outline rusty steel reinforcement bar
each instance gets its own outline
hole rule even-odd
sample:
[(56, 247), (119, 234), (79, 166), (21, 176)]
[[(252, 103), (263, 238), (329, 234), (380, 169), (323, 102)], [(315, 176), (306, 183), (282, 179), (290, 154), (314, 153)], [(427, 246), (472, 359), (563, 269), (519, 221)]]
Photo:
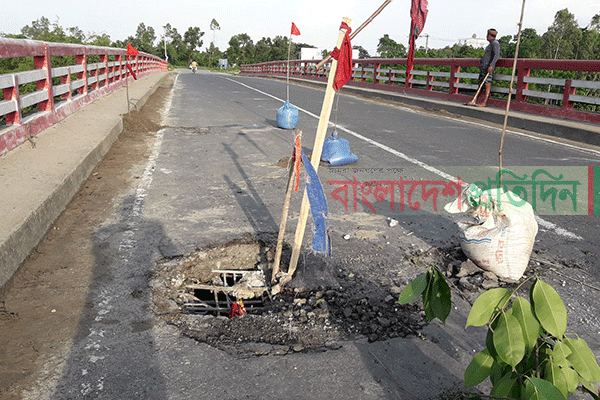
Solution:
[[(33, 57), (35, 70), (13, 72), (0, 75), (0, 88), (4, 94), (0, 102), (0, 115), (5, 117), (5, 127), (0, 127), (0, 155), (6, 153), (50, 126), (58, 122), (78, 109), (124, 85), (131, 77), (126, 66), (128, 62), (136, 74), (142, 76), (155, 71), (167, 71), (167, 63), (158, 57), (142, 52), (128, 60), (126, 49), (75, 44), (53, 43), (33, 40), (0, 38), (0, 59)], [(75, 65), (52, 67), (52, 57), (75, 56)], [(20, 86), (28, 83), (35, 83), (37, 89), (31, 93), (20, 93)], [(37, 106), (38, 111), (24, 118), (22, 110)], [(98, 62), (90, 62), (90, 56), (94, 56)], [(52, 82), (59, 78), (61, 83)]]

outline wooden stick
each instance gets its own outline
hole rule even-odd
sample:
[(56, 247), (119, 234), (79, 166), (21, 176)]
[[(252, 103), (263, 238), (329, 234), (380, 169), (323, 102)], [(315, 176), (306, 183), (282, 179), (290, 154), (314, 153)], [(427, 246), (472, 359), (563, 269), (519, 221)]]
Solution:
[[(519, 24), (518, 37), (515, 52), (510, 86), (509, 93), (507, 101), (502, 133), (501, 142), (499, 152), (499, 171), (501, 171), (503, 167), (502, 162), (502, 154), (506, 131), (508, 117), (515, 76), (517, 63), (517, 59), (519, 50), (523, 20), (525, 5), (525, 0), (523, 0), (520, 20)], [(502, 176), (500, 173), (500, 187), (502, 187)]]
[(473, 98), (467, 105), (474, 105), (479, 94), (483, 86), (484, 86), (488, 76), (489, 76), (489, 71), (484, 78), (484, 79), (476, 92), (475, 96)]
[(286, 100), (289, 101), (289, 83), (290, 69), (290, 65), (291, 47), (292, 35), (290, 35), (289, 40), (288, 52), (287, 65), (287, 96)]
[[(386, 0), (362, 25), (350, 34), (350, 38), (351, 40), (360, 32), (377, 16), (382, 12), (385, 7), (394, 0)], [(330, 54), (323, 60), (316, 65), (316, 69), (320, 68), (327, 62), (331, 60), (332, 56)], [(336, 46), (339, 47), (340, 45)]]
[[(290, 165), (290, 169), (288, 181), (281, 218), (278, 238), (275, 256), (272, 271), (271, 282), (275, 282), (276, 278), (279, 273), (282, 250), (285, 233), (285, 228), (287, 223), (287, 219), (289, 211), (291, 197), (296, 177), (296, 173), (294, 165)], [(296, 135), (302, 136), (302, 131), (298, 130)], [(296, 154), (296, 157), (301, 157), (301, 154)]]
[[(337, 68), (337, 60), (334, 59), (332, 62), (321, 113), (317, 130), (311, 158), (311, 163), (316, 172), (318, 169), (323, 146), (335, 96), (335, 91), (333, 87)], [(296, 231), (292, 255), (286, 279), (290, 281), (296, 269), (298, 261), (310, 207), (307, 193), (305, 189)], [(340, 29), (337, 42), (336, 47), (340, 47), (345, 37), (346, 30)], [(342, 20), (349, 26), (351, 21), (348, 17)], [(286, 283), (282, 280), (281, 284)]]

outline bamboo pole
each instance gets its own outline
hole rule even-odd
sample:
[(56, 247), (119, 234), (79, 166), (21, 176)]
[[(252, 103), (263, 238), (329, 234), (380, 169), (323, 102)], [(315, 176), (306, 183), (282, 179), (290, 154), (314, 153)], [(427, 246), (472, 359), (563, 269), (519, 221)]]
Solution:
[[(503, 167), (503, 157), (502, 159), (503, 148), (506, 132), (507, 122), (509, 113), (511, 98), (513, 91), (513, 87), (516, 70), (517, 61), (520, 43), (523, 21), (524, 12), (525, 6), (525, 0), (523, 0), (518, 32), (518, 37), (515, 52), (512, 71), (511, 80), (508, 98), (506, 108), (503, 126), (501, 141), (499, 152), (499, 171), (501, 171)], [(500, 187), (502, 187), (502, 176), (500, 173)]]
[(290, 65), (291, 47), (292, 35), (290, 35), (289, 40), (288, 50), (287, 65), (287, 96), (286, 100), (289, 101), (289, 83), (290, 69)]
[[(275, 282), (280, 269), (280, 264), (287, 220), (290, 204), (291, 196), (295, 182), (296, 176), (296, 172), (295, 165), (290, 163), (290, 169), (282, 213), (276, 249), (276, 252), (272, 269), (271, 282)], [(297, 130), (297, 137), (302, 135), (302, 131)], [(295, 157), (301, 157), (301, 154), (295, 154)]]
[[(323, 146), (335, 96), (335, 91), (333, 87), (337, 68), (337, 60), (333, 59), (332, 62), (321, 113), (317, 130), (311, 158), (311, 163), (315, 170), (318, 171)], [(301, 247), (305, 231), (310, 206), (307, 193), (305, 189), (303, 198), (294, 241), (293, 251), (285, 281), (282, 279), (281, 283), (282, 285), (291, 279), (297, 267)], [(346, 33), (346, 29), (340, 29), (337, 41), (336, 47), (340, 48)], [(349, 27), (351, 21), (348, 17), (342, 19)]]
[[(364, 23), (358, 28), (349, 35), (351, 40), (360, 32), (377, 16), (381, 13), (386, 6), (390, 4), (394, 0), (386, 0)], [(326, 63), (332, 59), (331, 53), (323, 60), (316, 65), (316, 69), (320, 68)]]

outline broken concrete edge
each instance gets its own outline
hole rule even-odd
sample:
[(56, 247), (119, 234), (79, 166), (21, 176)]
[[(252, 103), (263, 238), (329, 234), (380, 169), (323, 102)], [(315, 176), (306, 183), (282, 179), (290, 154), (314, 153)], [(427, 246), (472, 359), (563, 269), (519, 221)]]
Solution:
[[(87, 154), (83, 157), (81, 162), (71, 173), (58, 183), (56, 189), (41, 203), (37, 209), (31, 211), (29, 215), (8, 237), (0, 246), (0, 296), (11, 287), (12, 278), (21, 264), (42, 239), (50, 227), (65, 209), (94, 169), (108, 152), (123, 130), (123, 122), (121, 118), (117, 123), (107, 129), (106, 136)], [(176, 72), (166, 72), (140, 99), (130, 99), (134, 104), (136, 109), (141, 108), (162, 83), (165, 77), (170, 74), (176, 74)], [(76, 116), (81, 110), (86, 110), (84, 107), (70, 116)], [(108, 94), (105, 98), (119, 91)]]

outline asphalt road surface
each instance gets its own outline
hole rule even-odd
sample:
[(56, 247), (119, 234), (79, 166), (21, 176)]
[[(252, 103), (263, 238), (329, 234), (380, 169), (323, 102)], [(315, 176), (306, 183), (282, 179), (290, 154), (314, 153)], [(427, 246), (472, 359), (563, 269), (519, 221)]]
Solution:
[[(87, 298), (90, 306), (58, 374), (52, 381), (31, 390), (28, 398), (178, 399), (217, 398), (225, 399), (326, 398), (380, 399), (433, 397), (459, 380), (463, 372), (454, 370), (443, 362), (469, 363), (451, 351), (436, 357), (414, 349), (403, 340), (369, 344), (365, 342), (347, 343), (340, 350), (240, 359), (183, 336), (171, 325), (154, 323), (148, 282), (157, 259), (184, 255), (199, 247), (235, 239), (247, 233), (277, 232), (287, 172), (277, 164), (292, 153), (293, 134), (276, 126), (277, 110), (286, 99), (286, 82), (213, 73), (182, 71), (176, 80), (166, 106), (161, 130), (157, 132), (138, 188), (126, 194), (114, 217), (96, 227), (94, 251), (105, 264), (95, 266), (94, 284)], [(360, 181), (397, 179), (434, 181), (492, 175), (497, 168), (501, 128), (456, 118), (435, 110), (420, 110), (342, 94), (331, 116), (340, 137), (346, 138), (359, 160), (350, 167), (321, 167), (319, 173), (327, 195), (335, 188), (331, 182), (356, 178)], [(553, 277), (570, 313), (569, 323), (574, 332), (582, 333), (595, 353), (600, 355), (600, 323), (596, 306), (598, 280), (598, 217), (583, 215), (540, 215), (533, 257), (556, 265), (564, 275)], [(457, 229), (443, 210), (444, 201), (440, 198), (438, 210), (414, 212), (392, 210), (390, 202), (371, 202), (373, 209), (359, 200), (356, 212), (329, 196), (332, 235), (341, 236), (361, 224), (351, 214), (392, 217), (430, 247), (457, 244)], [(508, 132), (504, 145), (504, 166), (576, 167), (600, 165), (600, 153), (519, 132)], [(310, 154), (325, 91), (313, 87), (291, 85), (290, 101), (298, 108), (305, 152)], [(424, 376), (419, 380), (420, 370), (391, 372), (389, 366), (416, 361), (439, 374), (434, 382)], [(298, 216), (299, 202), (297, 198), (292, 201), (291, 220)], [(577, 208), (587, 207), (587, 198), (577, 198)], [(405, 384), (412, 396), (403, 392), (398, 382)], [(573, 282), (575, 278), (589, 286)]]

